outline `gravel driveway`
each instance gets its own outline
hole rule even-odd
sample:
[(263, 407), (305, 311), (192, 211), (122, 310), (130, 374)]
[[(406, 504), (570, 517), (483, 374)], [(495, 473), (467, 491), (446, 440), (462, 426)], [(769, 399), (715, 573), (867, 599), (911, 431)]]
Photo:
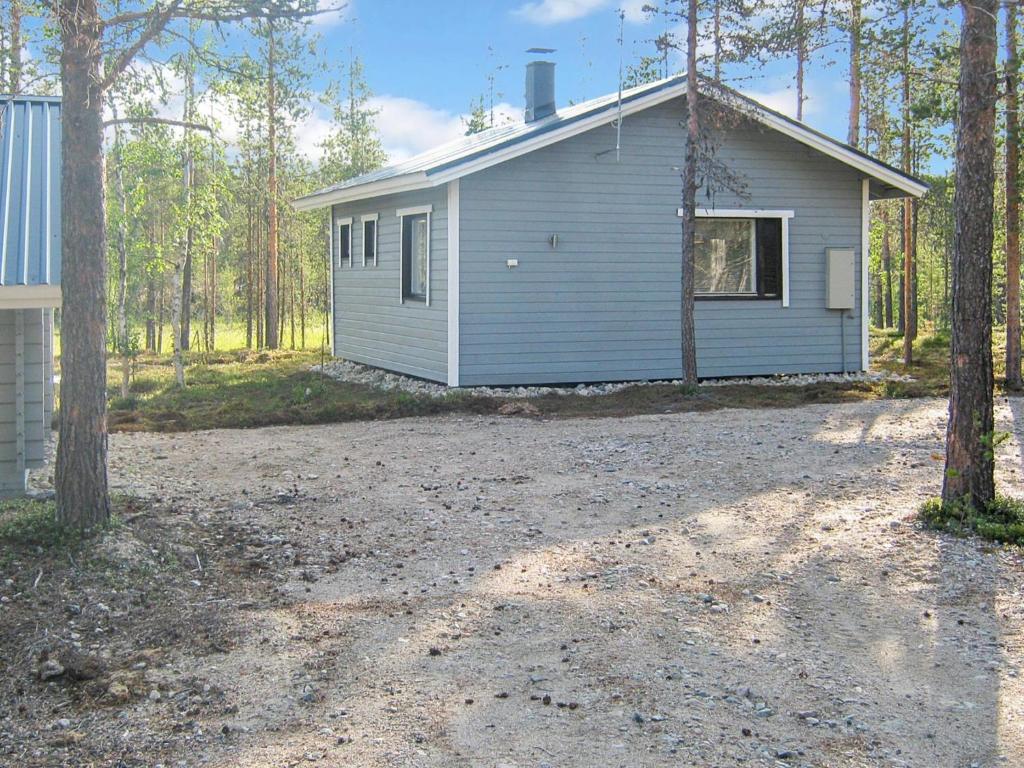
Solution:
[[(179, 661), (224, 687), (234, 705), (206, 729), (222, 729), (224, 738), (187, 762), (234, 768), (295, 765), (356, 766), (1024, 766), (1024, 681), (1020, 678), (1024, 633), (1022, 552), (940, 537), (916, 528), (911, 518), (919, 502), (939, 491), (945, 402), (914, 400), (617, 419), (542, 421), (520, 418), (448, 418), (167, 435), (119, 434), (111, 436), (113, 486), (204, 507), (278, 554), (281, 606), (239, 612), (250, 625), (243, 642), (225, 655)], [(1002, 425), (1015, 433), (998, 457), (1002, 490), (1021, 495), (1024, 402), (999, 407)]]

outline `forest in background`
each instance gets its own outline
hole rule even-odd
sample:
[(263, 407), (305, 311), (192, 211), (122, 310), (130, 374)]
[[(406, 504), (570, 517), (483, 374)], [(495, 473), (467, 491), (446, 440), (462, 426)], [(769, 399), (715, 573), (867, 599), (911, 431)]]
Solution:
[[(158, 40), (159, 52), (134, 65), (111, 92), (108, 109), (113, 126), (107, 129), (108, 310), (110, 349), (129, 358), (141, 352), (170, 352), (176, 337), (181, 351), (238, 348), (316, 348), (325, 343), (329, 308), (326, 218), (322, 212), (298, 213), (287, 204), (293, 197), (379, 167), (387, 161), (370, 106), (373, 73), (364, 73), (357, 51), (345, 51), (329, 62), (318, 55), (318, 31), (309, 19), (253, 19), (241, 25), (248, 41), (223, 53), (215, 36), (195, 22)], [(812, 66), (827, 66), (850, 83), (848, 143), (927, 181), (932, 189), (922, 201), (881, 201), (873, 204), (870, 268), (872, 324), (899, 332), (948, 327), (953, 216), (952, 162), (959, 28), (952, 5), (936, 0), (802, 0), (782, 6), (769, 0), (712, 0), (704, 5), (701, 72), (742, 90), (756, 87), (749, 77), (750, 62), (780, 60), (791, 64), (798, 118), (803, 116), (805, 72)], [(25, 24), (26, 17), (46, 15), (27, 0), (6, 0), (0, 76), (11, 92), (57, 91), (55, 53), (47, 45), (46, 23)], [(646, 8), (651, 17), (663, 17), (665, 32), (650, 41), (650, 54), (625, 63), (624, 82), (633, 86), (680, 70), (674, 16), (680, 16), (683, 4), (668, 2)], [(994, 320), (1003, 325), (1007, 319), (1006, 233), (1016, 226), (1007, 217), (1005, 182), (1019, 173), (1017, 168), (997, 191)], [(316, 98), (328, 104), (333, 120), (329, 138), (316, 148), (298, 146), (295, 128)], [(1004, 82), (1016, 72), (1016, 13), (1002, 19)], [(467, 107), (466, 132), (485, 130), (494, 121), (486, 93)], [(1016, 130), (1016, 109), (1000, 111), (1003, 136)], [(332, 88), (314, 94), (313, 77), (327, 69)], [(30, 59), (23, 55), (29, 42), (47, 55)], [(610, 42), (599, 55), (618, 56), (614, 39)], [(1007, 168), (1006, 142), (998, 150)]]

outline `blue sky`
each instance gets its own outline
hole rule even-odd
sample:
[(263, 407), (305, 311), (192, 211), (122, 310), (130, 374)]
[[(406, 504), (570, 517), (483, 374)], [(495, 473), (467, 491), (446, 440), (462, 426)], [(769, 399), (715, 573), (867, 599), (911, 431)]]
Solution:
[[(496, 112), (499, 120), (522, 119), (525, 64), (535, 56), (525, 53), (531, 47), (555, 48), (556, 52), (546, 57), (556, 62), (556, 96), (560, 106), (616, 91), (619, 65), (619, 8), (625, 13), (623, 56), (626, 65), (654, 52), (653, 39), (665, 30), (665, 21), (648, 19), (641, 9), (649, 0), (349, 0), (343, 9), (317, 17), (313, 27), (320, 35), (319, 58), (341, 72), (351, 52), (363, 59), (382, 141), (392, 160), (400, 160), (462, 135), (470, 105), (488, 90), (488, 74), (494, 72)], [(842, 140), (846, 135), (848, 104), (847, 51), (839, 44), (811, 63), (806, 73), (804, 120), (812, 126)], [(764, 66), (736, 64), (725, 71), (729, 83), (773, 109), (795, 116), (794, 60), (781, 59)], [(328, 110), (316, 99), (311, 100), (309, 116), (296, 127), (299, 148), (313, 160), (319, 155), (318, 143), (332, 130)], [(212, 109), (221, 115), (222, 136), (230, 143), (235, 133), (228, 111)], [(182, 94), (175, 94), (159, 112), (180, 118)], [(221, 43), (232, 47), (247, 44), (245, 35), (236, 31)], [(313, 90), (325, 90), (328, 84), (326, 77), (318, 74)], [(323, 7), (335, 7), (345, 0), (318, 0)], [(683, 69), (678, 55), (670, 63), (673, 72)], [(947, 19), (940, 16), (929, 23), (934, 31)], [(158, 60), (166, 57), (166, 51), (146, 50)], [(937, 160), (936, 168), (944, 168), (949, 161)]]
[[(626, 12), (624, 57), (627, 64), (653, 52), (652, 38), (664, 30), (664, 22), (646, 20), (641, 10), (645, 0), (508, 0), (425, 2), (402, 0), (352, 0), (341, 16), (333, 15), (317, 21), (325, 54), (346, 58), (350, 48), (365, 61), (366, 77), (376, 96), (374, 104), (380, 111), (378, 122), (386, 148), (398, 159), (459, 135), (463, 117), (473, 100), (486, 92), (488, 72), (496, 71), (496, 90), (501, 114), (518, 115), (522, 108), (525, 63), (534, 57), (524, 52), (532, 46), (558, 49), (549, 58), (557, 63), (556, 90), (559, 105), (615, 91), (618, 79), (618, 8)], [(828, 67), (812, 65), (806, 83), (805, 121), (836, 137), (845, 138), (848, 92), (845, 64)], [(734, 67), (735, 85), (778, 111), (795, 114), (794, 62), (782, 60), (767, 67)], [(302, 130), (312, 139), (326, 129), (326, 121), (315, 115)]]

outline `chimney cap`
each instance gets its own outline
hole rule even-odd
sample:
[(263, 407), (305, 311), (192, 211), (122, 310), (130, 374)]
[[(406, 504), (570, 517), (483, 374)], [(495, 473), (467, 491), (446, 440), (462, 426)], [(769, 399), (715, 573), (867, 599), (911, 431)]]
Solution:
[(557, 49), (552, 48), (536, 47), (532, 47), (528, 49), (527, 48), (526, 53), (533, 54), (550, 54), (555, 53)]

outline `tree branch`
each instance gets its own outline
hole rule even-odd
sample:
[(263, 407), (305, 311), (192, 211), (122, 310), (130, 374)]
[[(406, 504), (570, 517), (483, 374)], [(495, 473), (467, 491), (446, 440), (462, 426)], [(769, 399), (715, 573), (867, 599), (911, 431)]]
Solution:
[(149, 14), (149, 20), (145, 27), (134, 42), (120, 53), (112, 64), (108, 67), (100, 84), (100, 91), (106, 91), (121, 73), (128, 67), (134, 58), (154, 37), (158, 36), (181, 6), (184, 0), (173, 0), (165, 9), (161, 10), (159, 4)]
[(143, 116), (138, 117), (131, 117), (115, 118), (104, 121), (103, 126), (105, 128), (124, 124), (145, 125), (164, 125), (205, 131), (213, 135), (213, 128), (204, 124), (166, 118)]

